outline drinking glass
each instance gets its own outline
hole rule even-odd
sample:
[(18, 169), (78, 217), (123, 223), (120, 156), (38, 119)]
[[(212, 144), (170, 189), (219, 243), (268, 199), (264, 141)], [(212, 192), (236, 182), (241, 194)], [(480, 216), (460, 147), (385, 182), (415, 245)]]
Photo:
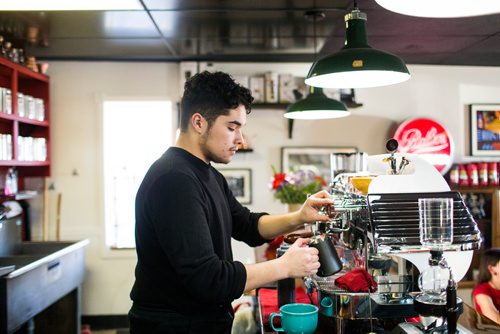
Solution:
[(432, 250), (441, 250), (447, 246), (451, 245), (453, 240), (453, 198), (419, 198), (418, 203), (419, 207), (420, 229), (420, 238), (421, 244)]

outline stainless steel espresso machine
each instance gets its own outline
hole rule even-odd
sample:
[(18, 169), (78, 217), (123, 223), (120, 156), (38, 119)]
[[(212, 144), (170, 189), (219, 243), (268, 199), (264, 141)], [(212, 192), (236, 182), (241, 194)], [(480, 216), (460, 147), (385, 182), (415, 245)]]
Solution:
[[(481, 248), (482, 237), (477, 225), (458, 192), (451, 191), (445, 180), (434, 167), (418, 156), (397, 154), (392, 148), (389, 154), (370, 156), (361, 154), (354, 158), (356, 170), (332, 171), (333, 181), (329, 190), (334, 200), (334, 211), (324, 210), (333, 219), (329, 223), (317, 223), (313, 228), (315, 234), (325, 240), (331, 240), (342, 263), (342, 270), (331, 276), (314, 276), (304, 280), (309, 291), (317, 290), (320, 310), (320, 327), (334, 333), (461, 333), (456, 321), (462, 310), (462, 301), (456, 297), (456, 284), (466, 273), (471, 263), (473, 250)], [(433, 226), (422, 231), (422, 201), (434, 199), (449, 203), (452, 226)], [(364, 292), (352, 292), (339, 288), (335, 283), (338, 278), (356, 269), (363, 268), (368, 272), (376, 283), (377, 287)], [(338, 157), (332, 154), (332, 166), (338, 166)], [(429, 239), (422, 240), (424, 233)]]

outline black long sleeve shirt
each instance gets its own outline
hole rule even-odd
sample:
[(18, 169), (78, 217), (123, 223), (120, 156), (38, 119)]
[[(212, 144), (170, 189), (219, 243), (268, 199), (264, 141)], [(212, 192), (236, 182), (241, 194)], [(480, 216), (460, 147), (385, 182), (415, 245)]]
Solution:
[(233, 261), (231, 245), (231, 237), (245, 242), (251, 246), (256, 246), (265, 242), (258, 232), (258, 219), (266, 213), (252, 213), (235, 199), (228, 187), (226, 180), (217, 170), (183, 149), (171, 147), (149, 169), (138, 191), (136, 199), (136, 223), (135, 232), (138, 261), (135, 271), (136, 280), (131, 292), (131, 297), (135, 304), (166, 309), (185, 314), (192, 314), (198, 312), (227, 310), (230, 306), (231, 301), (242, 295), (246, 281), (246, 270), (241, 262)]

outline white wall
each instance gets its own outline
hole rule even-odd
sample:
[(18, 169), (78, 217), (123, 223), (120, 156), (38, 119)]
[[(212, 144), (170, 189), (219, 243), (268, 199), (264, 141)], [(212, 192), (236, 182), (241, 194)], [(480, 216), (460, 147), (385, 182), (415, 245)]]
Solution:
[[(101, 164), (99, 138), (99, 96), (113, 96), (168, 98), (175, 102), (179, 99), (178, 64), (146, 63), (54, 62), (50, 64), (51, 90), (52, 181), (56, 192), (63, 193), (62, 218), (62, 238), (66, 240), (89, 238), (91, 242), (87, 249), (87, 277), (83, 289), (83, 315), (126, 314), (130, 306), (129, 291), (134, 279), (133, 272), (136, 258), (132, 252), (105, 252), (104, 247), (103, 224), (101, 212)], [(284, 146), (355, 146), (370, 154), (384, 153), (385, 142), (393, 125), (411, 117), (431, 117), (441, 122), (450, 132), (456, 143), (455, 161), (471, 160), (465, 152), (464, 104), (500, 102), (500, 68), (432, 66), (409, 66), (413, 78), (406, 83), (387, 87), (356, 90), (357, 100), (363, 107), (351, 110), (352, 115), (345, 119), (317, 121), (295, 121), (293, 138), (288, 140), (287, 121), (282, 117), (283, 111), (254, 109), (248, 118), (248, 124), (244, 131), (254, 149), (253, 153), (237, 154), (229, 168), (251, 168), (253, 172), (253, 203), (249, 207), (257, 211), (284, 212), (285, 207), (273, 199), (269, 186), (272, 175), (271, 165), (280, 166), (280, 148)], [(305, 76), (310, 64), (221, 64), (214, 67), (237, 75), (259, 73), (269, 71)], [(253, 251), (244, 245), (235, 242), (236, 257), (244, 262), (253, 261)], [(71, 175), (76, 168), (79, 176)]]

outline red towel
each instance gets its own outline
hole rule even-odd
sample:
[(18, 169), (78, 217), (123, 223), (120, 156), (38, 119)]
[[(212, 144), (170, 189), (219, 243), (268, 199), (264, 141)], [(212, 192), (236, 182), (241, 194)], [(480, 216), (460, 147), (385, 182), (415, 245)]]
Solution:
[[(272, 312), (279, 313), (278, 301), (277, 300), (277, 289), (261, 288), (258, 292), (259, 301), (261, 305), (263, 321), (265, 325), (269, 325), (269, 317)], [(296, 303), (303, 303), (310, 304), (311, 302), (304, 289), (305, 288), (298, 286), (300, 287), (296, 287)], [(316, 291), (312, 294), (313, 304), (318, 305), (317, 299), (317, 295)]]
[(366, 270), (362, 268), (357, 268), (340, 277), (335, 280), (335, 285), (338, 287), (350, 292), (366, 292), (375, 291), (377, 287), (377, 284)]

